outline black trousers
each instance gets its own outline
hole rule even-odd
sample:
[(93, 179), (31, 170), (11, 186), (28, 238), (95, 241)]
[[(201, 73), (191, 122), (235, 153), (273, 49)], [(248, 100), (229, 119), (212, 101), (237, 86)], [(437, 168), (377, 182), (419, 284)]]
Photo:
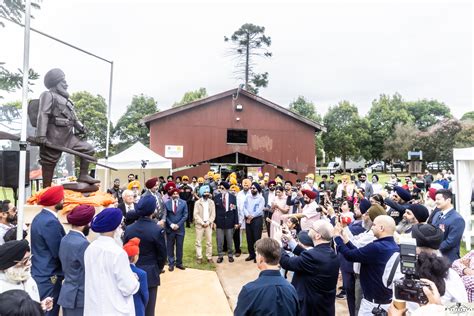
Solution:
[(156, 302), (158, 285), (154, 287), (149, 287), (148, 289), (149, 295), (149, 299), (147, 305), (145, 309), (145, 316), (154, 316), (155, 314), (155, 308)]
[(270, 233), (271, 223), (266, 220), (267, 218), (271, 219), (273, 214), (272, 212), (268, 211), (264, 211), (264, 213), (265, 225), (268, 237), (270, 237)]
[[(242, 253), (241, 249), (240, 248), (240, 229), (235, 229), (233, 235), (233, 239), (235, 251), (235, 253)], [(224, 236), (223, 251), (226, 252), (227, 252), (227, 244), (225, 234)]]
[(188, 216), (186, 220), (186, 226), (189, 227), (192, 223), (194, 219), (193, 217), (194, 211), (194, 207), (195, 201), (189, 201), (191, 202), (187, 202), (188, 210)]
[(343, 282), (343, 288), (345, 289), (347, 302), (350, 316), (354, 316), (356, 315), (355, 302), (355, 274), (352, 272), (341, 271)]
[(260, 217), (253, 218), (250, 224), (246, 224), (246, 234), (248, 247), (249, 255), (252, 259), (256, 257), (255, 248), (255, 242), (260, 239), (261, 239), (263, 227), (263, 220), (262, 216), (258, 216)]

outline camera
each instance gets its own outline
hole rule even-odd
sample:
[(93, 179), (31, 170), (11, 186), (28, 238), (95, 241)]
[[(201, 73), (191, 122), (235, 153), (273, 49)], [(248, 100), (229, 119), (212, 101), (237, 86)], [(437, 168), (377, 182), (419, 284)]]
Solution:
[(422, 305), (428, 304), (428, 299), (423, 291), (423, 287), (429, 286), (428, 284), (420, 280), (416, 272), (417, 257), (416, 250), (416, 242), (413, 238), (412, 240), (404, 240), (400, 245), (400, 264), (401, 272), (405, 275), (402, 279), (394, 281), (395, 298), (401, 300), (416, 302)]
[(371, 312), (373, 315), (380, 316), (385, 316), (389, 314), (383, 309), (379, 307), (374, 307)]

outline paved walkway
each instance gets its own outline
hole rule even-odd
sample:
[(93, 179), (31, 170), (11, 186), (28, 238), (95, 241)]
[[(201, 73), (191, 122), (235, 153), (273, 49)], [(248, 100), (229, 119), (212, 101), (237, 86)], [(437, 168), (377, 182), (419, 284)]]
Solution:
[(166, 271), (161, 277), (161, 287), (159, 285), (156, 306), (156, 315), (164, 316), (199, 315), (211, 315), (221, 316), (232, 315), (232, 311), (229, 306), (227, 298), (219, 281), (216, 272), (193, 269), (180, 270), (176, 268), (173, 272), (169, 272), (165, 266)]

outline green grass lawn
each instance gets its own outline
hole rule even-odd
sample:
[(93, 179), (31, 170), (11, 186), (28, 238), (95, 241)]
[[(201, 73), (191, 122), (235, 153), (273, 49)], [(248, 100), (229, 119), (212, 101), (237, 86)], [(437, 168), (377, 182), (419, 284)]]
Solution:
[[(186, 228), (183, 251), (183, 264), (187, 267), (196, 269), (207, 270), (215, 270), (215, 264), (210, 264), (206, 262), (205, 251), (205, 242), (204, 237), (202, 242), (203, 262), (201, 265), (196, 262), (196, 258), (195, 242), (196, 232), (193, 224), (190, 228)], [(241, 249), (243, 253), (248, 254), (247, 243), (245, 235), (245, 231), (242, 231), (241, 245)], [(217, 250), (216, 235), (214, 230), (212, 239), (213, 245), (213, 256), (217, 256)]]

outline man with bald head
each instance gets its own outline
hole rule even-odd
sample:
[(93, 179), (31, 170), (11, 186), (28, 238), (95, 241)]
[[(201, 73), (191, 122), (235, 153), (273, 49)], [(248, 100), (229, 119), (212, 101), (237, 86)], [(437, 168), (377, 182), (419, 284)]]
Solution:
[(340, 264), (336, 254), (330, 245), (333, 235), (333, 227), (328, 221), (322, 220), (316, 220), (310, 227), (308, 233), (312, 240), (314, 247), (310, 249), (306, 250), (296, 244), (290, 233), (285, 233), (282, 238), (286, 241), (296, 256), (290, 257), (283, 248), (281, 252), (280, 266), (286, 270), (294, 271), (292, 283), (297, 292), (301, 309), (301, 315), (335, 315), (335, 303), (337, 282)]
[(337, 229), (335, 231), (336, 236), (335, 241), (337, 245), (337, 249), (344, 257), (348, 261), (361, 263), (360, 272), (360, 281), (363, 293), (363, 297), (359, 311), (359, 315), (372, 315), (372, 308), (379, 307), (387, 310), (391, 302), (392, 296), (392, 290), (386, 287), (383, 281), (383, 277), (387, 263), (394, 253), (399, 251), (399, 247), (396, 243), (393, 237), (396, 227), (395, 220), (391, 217), (387, 215), (379, 215), (374, 220), (371, 229), (376, 239), (372, 242), (363, 247), (359, 248), (353, 245), (342, 231)]

